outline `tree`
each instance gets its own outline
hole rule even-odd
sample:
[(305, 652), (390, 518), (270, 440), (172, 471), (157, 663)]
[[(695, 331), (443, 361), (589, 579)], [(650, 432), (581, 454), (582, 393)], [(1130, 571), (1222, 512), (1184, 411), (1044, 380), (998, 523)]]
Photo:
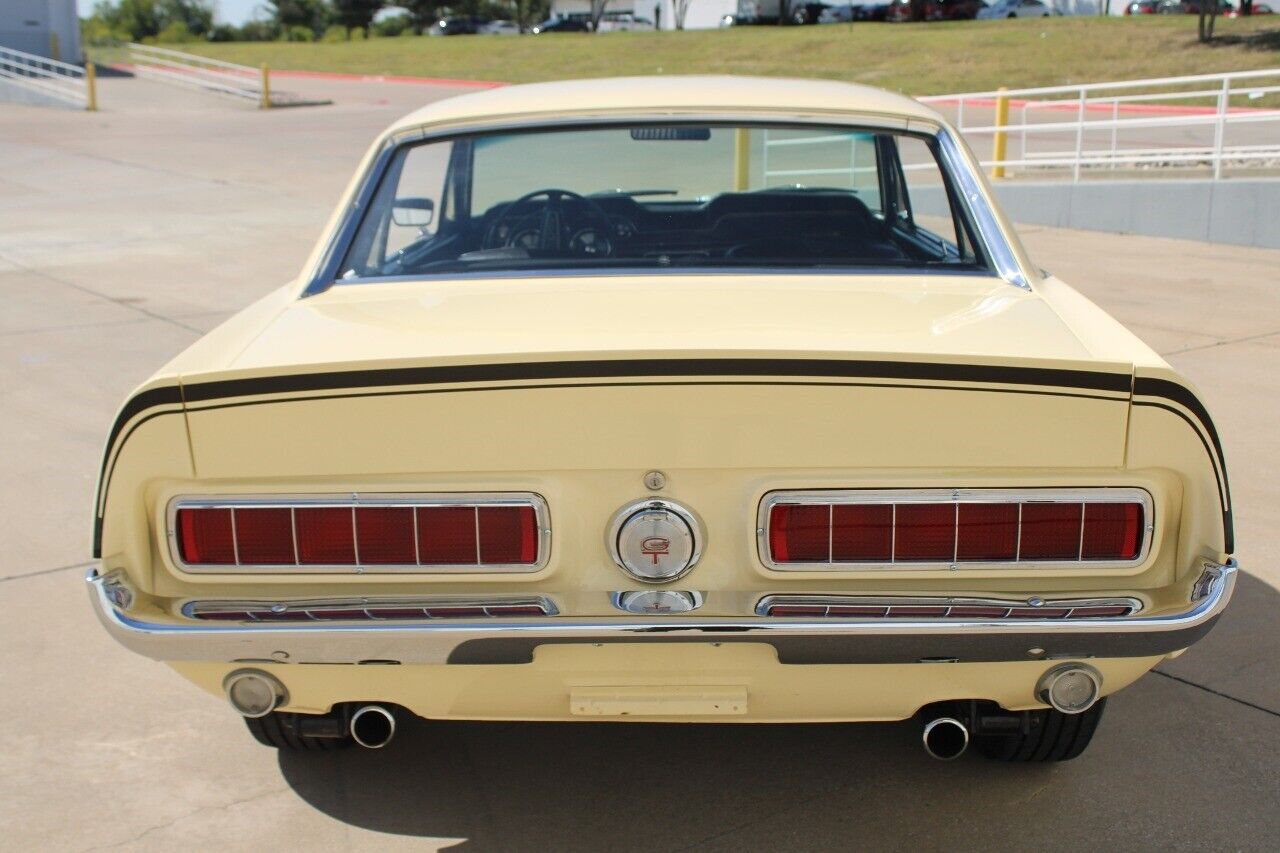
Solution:
[(359, 28), (367, 33), (373, 18), (382, 7), (386, 4), (386, 0), (333, 0), (334, 18), (338, 24), (346, 27), (350, 30)]
[(593, 32), (598, 32), (600, 23), (605, 13), (609, 0), (591, 0), (591, 26)]
[(410, 16), (412, 28), (415, 34), (420, 35), (425, 31), (430, 29), (439, 18), (444, 4), (443, 0), (396, 0), (395, 4), (406, 10)]
[(281, 31), (287, 33), (293, 27), (305, 27), (310, 29), (315, 37), (319, 37), (324, 31), (332, 16), (332, 10), (325, 0), (268, 0), (272, 17)]
[(193, 36), (203, 36), (212, 30), (214, 13), (212, 0), (119, 0), (115, 3), (106, 0), (102, 0), (94, 8), (93, 17), (105, 22), (110, 30), (126, 34), (134, 41), (158, 36), (162, 30), (178, 31), (183, 28)]
[(513, 0), (512, 4), (513, 10), (513, 20), (519, 27), (522, 32), (528, 32), (535, 25), (546, 19), (549, 13), (550, 0)]
[(1219, 9), (1220, 0), (1200, 0), (1198, 20), (1198, 36), (1200, 42), (1207, 43), (1212, 40), (1214, 27)]
[(677, 30), (683, 30), (688, 10), (693, 0), (675, 0), (674, 10), (674, 25)]

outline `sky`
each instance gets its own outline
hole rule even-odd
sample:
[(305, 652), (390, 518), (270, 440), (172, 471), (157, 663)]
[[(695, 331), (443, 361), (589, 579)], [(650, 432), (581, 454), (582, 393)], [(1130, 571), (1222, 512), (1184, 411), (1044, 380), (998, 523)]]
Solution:
[[(263, 4), (262, 0), (215, 0), (217, 20), (222, 23), (241, 24), (250, 19), (255, 9)], [(77, 0), (79, 13), (82, 17), (90, 14), (97, 0)]]

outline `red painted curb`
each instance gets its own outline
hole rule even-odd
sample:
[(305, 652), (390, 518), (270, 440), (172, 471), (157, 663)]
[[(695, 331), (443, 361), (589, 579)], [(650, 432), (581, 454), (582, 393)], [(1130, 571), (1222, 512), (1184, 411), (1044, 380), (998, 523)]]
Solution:
[(491, 89), (509, 85), (505, 82), (394, 75), (365, 75), (336, 72), (301, 70), (281, 70), (271, 69), (271, 76), (344, 80), (364, 82), (411, 84), (463, 88)]

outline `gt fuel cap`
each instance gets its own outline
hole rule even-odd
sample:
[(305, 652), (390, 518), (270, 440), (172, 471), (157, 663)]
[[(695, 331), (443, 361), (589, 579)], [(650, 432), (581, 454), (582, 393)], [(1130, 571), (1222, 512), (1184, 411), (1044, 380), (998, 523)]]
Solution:
[(700, 523), (691, 511), (671, 501), (651, 499), (628, 504), (615, 514), (608, 533), (608, 543), (614, 562), (628, 574), (642, 582), (663, 583), (679, 578), (691, 569), (699, 559), (704, 539)]

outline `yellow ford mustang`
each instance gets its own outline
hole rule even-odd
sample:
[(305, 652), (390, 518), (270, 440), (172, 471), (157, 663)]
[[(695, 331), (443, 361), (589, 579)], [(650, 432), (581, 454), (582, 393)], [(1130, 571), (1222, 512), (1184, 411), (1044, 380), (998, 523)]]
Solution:
[(167, 365), (126, 401), (108, 437), (95, 510), (98, 568), (87, 579), (99, 619), (117, 640), (229, 700), (262, 743), (295, 750), (389, 743), (398, 718), (759, 722), (924, 720), (924, 745), (938, 758), (956, 757), (971, 743), (998, 760), (1064, 760), (1087, 747), (1108, 696), (1205, 635), (1229, 602), (1235, 579), (1228, 484), (1216, 429), (1190, 386), (1146, 346), (1067, 285), (1031, 265), (957, 133), (937, 114), (907, 98), (836, 82), (664, 77), (518, 86), (445, 100), (398, 121), (372, 147), (299, 279), (247, 308)]

